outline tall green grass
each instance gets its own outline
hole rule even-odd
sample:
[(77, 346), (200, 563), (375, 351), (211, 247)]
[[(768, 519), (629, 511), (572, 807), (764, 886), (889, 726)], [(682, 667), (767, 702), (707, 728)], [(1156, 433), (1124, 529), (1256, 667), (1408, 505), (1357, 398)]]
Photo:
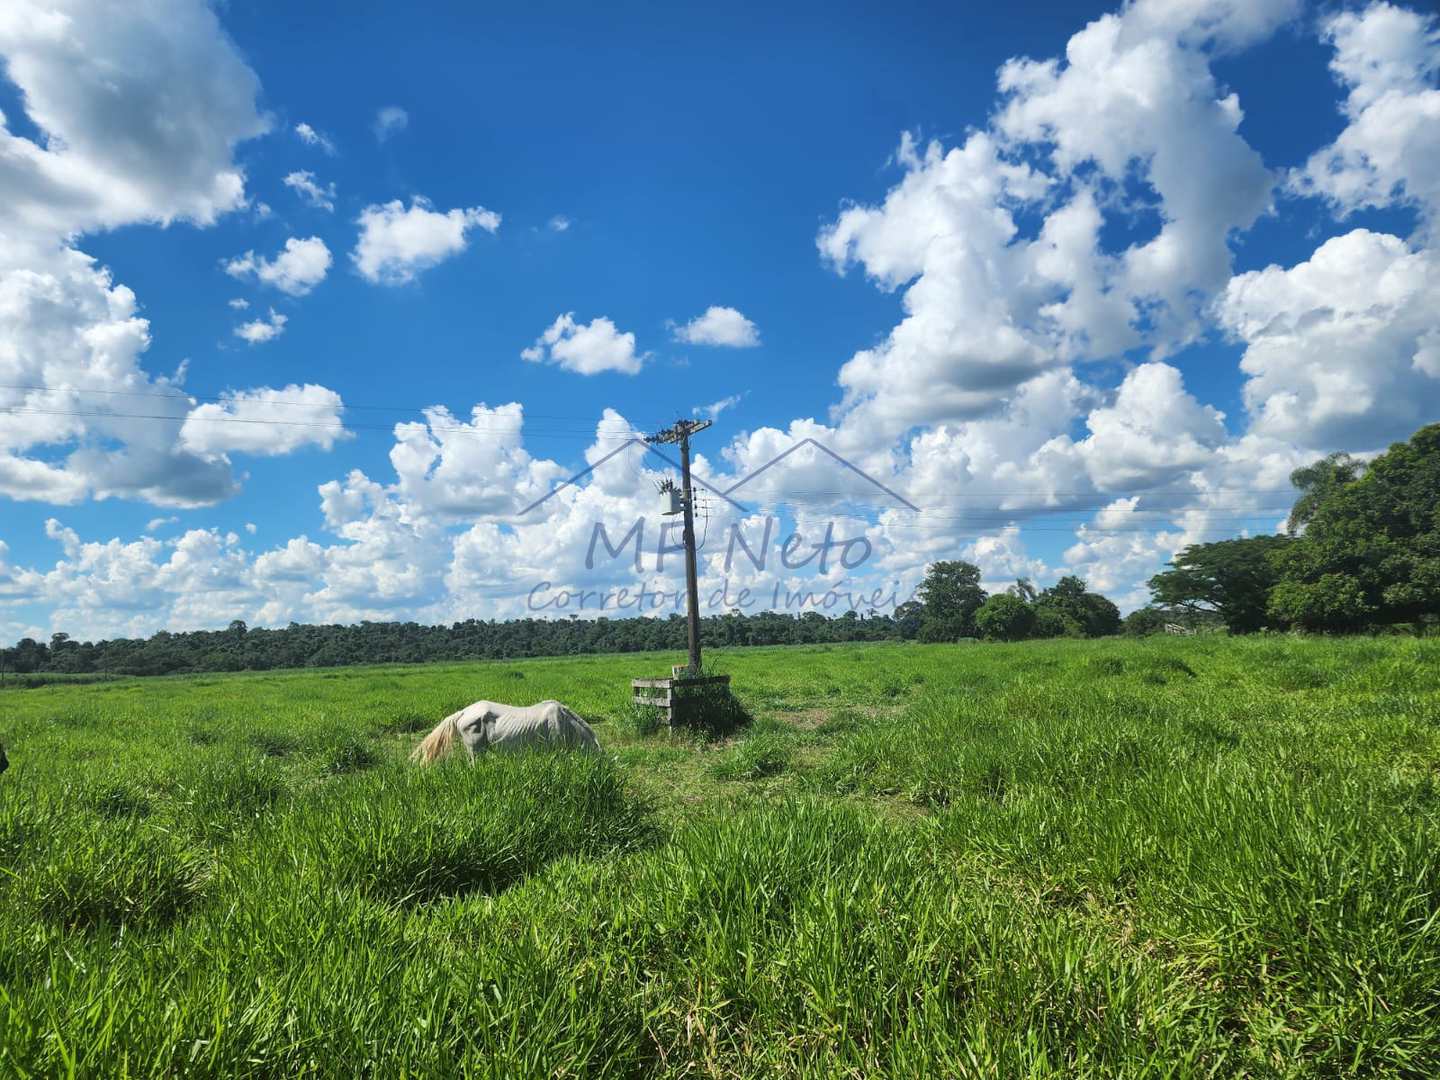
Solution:
[[(1440, 642), (1209, 639), (738, 651), (724, 660), (753, 725), (728, 740), (683, 737), (633, 724), (627, 679), (665, 669), (669, 657), (596, 658), (45, 687), (4, 696), (12, 768), (0, 781), (0, 1074), (108, 1076), (1437, 1076), (1440, 1067)], [(479, 697), (564, 700), (593, 720), (608, 756), (496, 755), (419, 770), (404, 755), (433, 720)]]

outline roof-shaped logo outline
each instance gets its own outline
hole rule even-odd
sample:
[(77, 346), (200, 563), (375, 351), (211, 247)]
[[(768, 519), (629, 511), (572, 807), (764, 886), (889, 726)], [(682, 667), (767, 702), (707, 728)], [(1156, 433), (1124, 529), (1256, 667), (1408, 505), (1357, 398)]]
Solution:
[[(874, 487), (910, 510), (919, 513), (921, 509), (820, 442), (807, 436), (724, 490), (720, 490), (692, 472), (692, 482), (729, 503), (742, 513), (749, 513), (749, 509), (730, 495), (805, 446), (812, 445), (845, 468), (855, 473)], [(645, 440), (633, 437), (594, 463), (565, 480), (549, 492), (520, 511), (516, 517), (522, 517), (579, 481), (612, 458), (629, 448), (637, 445), (654, 454), (673, 467), (679, 469), (679, 464)]]
[(781, 453), (728, 488), (724, 494), (729, 495), (806, 445), (812, 445), (834, 460), (907, 508), (917, 513), (921, 512), (919, 508), (887, 486), (874, 478), (828, 447), (811, 437), (806, 437)]
[[(541, 498), (530, 504), (518, 513), (516, 517), (522, 517), (569, 487), (573, 486), (580, 480), (611, 459), (632, 446), (640, 446), (650, 453), (654, 454), (673, 467), (679, 470), (680, 464), (639, 437), (633, 437), (597, 461), (567, 479)], [(749, 513), (748, 508), (728, 496), (726, 492), (719, 490), (692, 472), (692, 482), (730, 503), (743, 513)]]

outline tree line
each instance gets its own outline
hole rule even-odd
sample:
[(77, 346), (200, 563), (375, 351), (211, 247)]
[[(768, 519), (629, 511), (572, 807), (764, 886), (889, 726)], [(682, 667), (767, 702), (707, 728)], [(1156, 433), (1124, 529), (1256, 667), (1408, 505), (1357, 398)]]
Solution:
[[(1122, 618), (1116, 605), (1073, 575), (1039, 591), (1024, 577), (992, 596), (981, 586), (981, 569), (966, 561), (941, 561), (930, 565), (916, 598), (889, 611), (847, 612), (841, 615), (733, 612), (701, 618), (702, 642), (708, 647), (898, 640), (945, 642), (977, 638), (1001, 641), (1155, 633), (1170, 625), (1244, 633), (1267, 629), (1352, 632), (1400, 624), (1422, 629), (1440, 622), (1440, 423), (1423, 429), (1366, 465), (1346, 454), (1333, 454), (1291, 474), (1298, 496), (1283, 533), (1188, 546), (1150, 581), (1153, 603)], [(240, 620), (219, 631), (160, 632), (148, 638), (81, 642), (57, 632), (47, 644), (27, 638), (0, 652), (0, 674), (153, 675), (402, 662), (446, 661), (685, 649), (687, 624), (679, 614), (664, 618), (469, 620), (446, 626), (379, 622), (252, 629)]]
[(1432, 424), (1365, 464), (1347, 454), (1332, 454), (1291, 474), (1298, 496), (1282, 533), (1190, 546), (1173, 558), (1170, 568), (1151, 579), (1150, 588), (1157, 603), (1215, 620), (1234, 633), (1277, 630), (1341, 633), (1400, 627), (1422, 632), (1440, 623), (1440, 424)]
[[(237, 619), (224, 630), (174, 633), (162, 631), (148, 638), (79, 642), (62, 633), (54, 635), (48, 644), (28, 639), (0, 652), (0, 667), (11, 673), (36, 673), (153, 675), (390, 663), (495, 659), (686, 649), (686, 620), (678, 614), (664, 618), (469, 620), (434, 627), (411, 622), (366, 622), (350, 625), (292, 625), (278, 629), (252, 628)], [(799, 614), (731, 612), (701, 619), (704, 644), (717, 647), (771, 644), (809, 644), (892, 639), (897, 636), (894, 619), (889, 614), (849, 612), (835, 619), (813, 612)]]

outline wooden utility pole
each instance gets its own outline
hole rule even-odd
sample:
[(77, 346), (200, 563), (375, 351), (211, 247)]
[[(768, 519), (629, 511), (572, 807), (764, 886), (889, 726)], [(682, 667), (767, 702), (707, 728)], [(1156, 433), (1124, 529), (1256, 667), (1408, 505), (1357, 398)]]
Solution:
[[(679, 445), (681, 462), (680, 510), (683, 514), (683, 534), (687, 582), (688, 643), (689, 647), (688, 668), (674, 667), (669, 678), (632, 679), (632, 692), (635, 705), (662, 710), (671, 726), (687, 723), (723, 723), (734, 714), (733, 702), (728, 709), (717, 706), (720, 698), (729, 699), (729, 675), (701, 676), (701, 659), (697, 567), (697, 549), (694, 530), (694, 496), (690, 471), (689, 437), (711, 426), (713, 421), (679, 419), (674, 425), (646, 438), (647, 443), (674, 443)], [(673, 483), (667, 480), (660, 489), (675, 497)], [(670, 513), (676, 512), (672, 501)]]
[(687, 581), (688, 661), (690, 674), (699, 676), (701, 669), (696, 543), (694, 531), (693, 496), (690, 472), (689, 436), (712, 426), (712, 420), (693, 420), (679, 419), (674, 425), (646, 438), (647, 443), (677, 443), (680, 449), (682, 482), (683, 537)]

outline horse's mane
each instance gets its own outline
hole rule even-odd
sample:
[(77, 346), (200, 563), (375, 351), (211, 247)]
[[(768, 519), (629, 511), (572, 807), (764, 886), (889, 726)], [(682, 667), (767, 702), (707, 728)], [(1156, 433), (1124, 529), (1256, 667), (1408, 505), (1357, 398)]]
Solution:
[(457, 729), (454, 715), (450, 715), (440, 722), (411, 753), (410, 761), (430, 764), (453, 748), (457, 735)]

